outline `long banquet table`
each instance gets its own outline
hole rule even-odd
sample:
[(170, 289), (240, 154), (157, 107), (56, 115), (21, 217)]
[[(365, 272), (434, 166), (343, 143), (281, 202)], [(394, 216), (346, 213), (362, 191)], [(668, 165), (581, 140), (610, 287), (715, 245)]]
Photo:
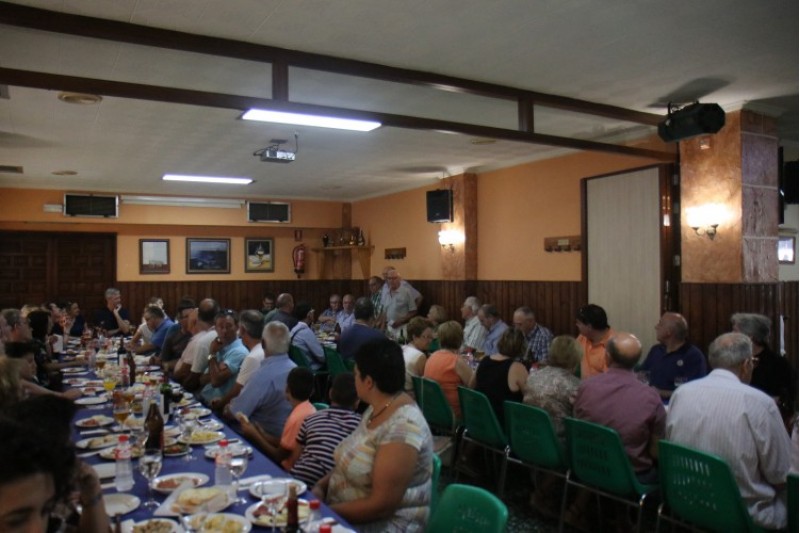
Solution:
[[(193, 461), (188, 462), (182, 457), (172, 457), (164, 456), (162, 469), (159, 476), (181, 473), (201, 473), (209, 476), (209, 481), (205, 486), (214, 485), (214, 461), (204, 456), (205, 446), (195, 444), (192, 448)], [(144, 507), (144, 503), (147, 499), (147, 480), (138, 472), (137, 459), (132, 459), (135, 486), (128, 492), (139, 498), (141, 503), (137, 508), (122, 516), (123, 520), (132, 519), (135, 523), (154, 517), (153, 511)], [(246, 472), (242, 475), (242, 480), (255, 476), (267, 474), (275, 478), (290, 478), (287, 473), (258, 450), (254, 448)], [(78, 405), (79, 409), (75, 417), (75, 421), (98, 415), (112, 416), (112, 402), (108, 401), (95, 405)], [(248, 504), (235, 503), (222, 512), (244, 516), (248, 507), (258, 502), (247, 490), (241, 489), (238, 496), (245, 495), (248, 500)], [(342, 528), (336, 527), (339, 531), (351, 527), (322, 502), (320, 509), (323, 518), (331, 518)], [(90, 465), (96, 465), (104, 463), (113, 464), (113, 462), (102, 458), (96, 453), (88, 455), (92, 450), (79, 449), (78, 453)], [(103, 436), (99, 433), (92, 433), (95, 429), (80, 428), (73, 424), (73, 443), (90, 437)], [(101, 380), (94, 372), (74, 372), (66, 371), (64, 377), (66, 386), (70, 386), (67, 382), (74, 378), (86, 378), (92, 380)], [(223, 431), (228, 439), (237, 439), (246, 445), (250, 445), (245, 441), (222, 420), (223, 427), (219, 431)], [(117, 493), (112, 478), (101, 479), (104, 495)], [(314, 498), (309, 487), (307, 492), (297, 495), (301, 498), (310, 500)], [(161, 503), (169, 496), (153, 491), (156, 500)], [(257, 531), (261, 527), (254, 524), (253, 528)], [(109, 429), (114, 426), (108, 426), (101, 429)], [(212, 413), (211, 418), (218, 420)], [(98, 395), (105, 394), (99, 391)], [(178, 520), (177, 516), (171, 519)]]

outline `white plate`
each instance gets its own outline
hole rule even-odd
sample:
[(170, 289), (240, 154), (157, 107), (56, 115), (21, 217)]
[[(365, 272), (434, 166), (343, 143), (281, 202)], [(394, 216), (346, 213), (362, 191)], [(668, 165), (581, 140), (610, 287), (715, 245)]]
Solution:
[[(153, 489), (164, 494), (168, 494), (172, 492), (180, 486), (182, 482), (191, 480), (194, 486), (197, 487), (204, 485), (209, 481), (209, 476), (202, 473), (194, 473), (189, 472), (185, 473), (177, 473), (158, 477), (153, 480)], [(160, 487), (159, 484), (170, 481), (175, 483), (167, 487)]]
[(138, 508), (141, 502), (139, 498), (131, 494), (123, 493), (113, 493), (109, 494), (104, 494), (103, 497), (107, 515), (112, 517), (118, 514), (126, 514)]
[(181, 416), (186, 416), (187, 414), (194, 417), (199, 418), (207, 416), (211, 414), (211, 410), (207, 408), (203, 407), (195, 407), (193, 408), (185, 409), (181, 411)]
[(243, 516), (230, 513), (199, 513), (190, 517), (191, 524), (198, 533), (207, 533), (221, 531), (226, 522), (216, 522), (221, 520), (228, 521), (233, 521), (238, 524), (242, 533), (248, 533), (252, 528), (251, 523)]
[(172, 533), (182, 533), (184, 530), (178, 523), (172, 520), (161, 518), (153, 518), (137, 522), (134, 524), (129, 524), (128, 527), (122, 527), (122, 533), (133, 533), (136, 527), (144, 528), (148, 526), (155, 526), (162, 522), (171, 526), (171, 530), (163, 530)]
[(190, 445), (174, 443), (173, 445), (177, 446), (181, 446), (181, 450), (173, 452), (169, 451), (169, 447), (165, 443), (164, 456), (167, 457), (179, 457), (184, 456), (191, 453), (192, 449)]
[(263, 475), (249, 476), (251, 477), (244, 478), (239, 481), (239, 489), (249, 489), (253, 485), (260, 482), (265, 481), (272, 479), (272, 475), (264, 474)]
[(84, 368), (76, 367), (70, 367), (66, 368), (61, 368), (61, 372), (65, 374), (87, 374), (88, 372), (89, 371)]
[(75, 423), (75, 425), (81, 428), (93, 428), (106, 426), (114, 423), (114, 419), (105, 415), (94, 415), (94, 416), (77, 420)]
[(64, 383), (70, 386), (75, 387), (85, 385), (89, 380), (88, 378), (76, 377), (72, 377), (74, 378), (69, 378), (64, 380)]
[[(237, 457), (239, 456), (252, 454), (253, 450), (251, 447), (240, 444), (233, 444), (228, 446), (229, 449), (233, 456)], [(211, 459), (215, 459), (219, 451), (219, 445), (215, 445), (207, 448), (204, 453), (205, 457)]]
[(100, 479), (110, 479), (115, 478), (116, 472), (116, 463), (100, 463), (91, 466), (95, 471)]
[(215, 431), (219, 430), (223, 428), (223, 424), (218, 421), (213, 419), (209, 419), (209, 420), (201, 424), (201, 429), (209, 431)]
[(118, 435), (111, 434), (109, 435), (104, 435), (93, 437), (83, 439), (75, 443), (75, 447), (82, 449), (93, 449), (95, 450), (115, 446), (118, 442)]
[[(223, 487), (200, 487), (196, 489), (190, 488), (182, 488), (178, 491), (174, 491), (154, 513), (155, 515), (160, 516), (166, 515), (171, 516), (177, 515), (178, 502), (183, 494), (188, 491), (213, 491), (217, 494), (205, 502), (209, 507), (208, 511), (212, 513), (220, 512), (232, 504), (231, 496)], [(199, 510), (200, 504), (191, 509), (186, 509), (187, 512), (194, 514)]]
[[(246, 509), (245, 516), (250, 522), (256, 525), (264, 527), (270, 527), (274, 524), (271, 516), (267, 514), (256, 517), (255, 512), (262, 504), (262, 502), (257, 502)], [(298, 520), (300, 524), (306, 523), (309, 512), (309, 508), (308, 501), (303, 499), (298, 499)], [(286, 511), (285, 506), (278, 514), (275, 521), (275, 525), (280, 528), (286, 526)]]
[(165, 436), (176, 437), (181, 433), (181, 430), (177, 426), (170, 424), (164, 426), (164, 434)]
[[(106, 460), (115, 461), (115, 447), (109, 447), (101, 450), (99, 453), (99, 457)], [(141, 447), (137, 446), (132, 446), (131, 451), (131, 458), (136, 459), (140, 457), (143, 453)]]
[(225, 438), (225, 434), (218, 431), (197, 430), (188, 441), (182, 436), (178, 438), (178, 442), (180, 442), (195, 445), (213, 444)]
[(102, 387), (85, 386), (81, 388), (81, 393), (85, 396), (94, 396), (100, 393), (104, 393), (105, 389)]
[(300, 495), (307, 491), (307, 487), (305, 483), (301, 481), (288, 478), (274, 478), (269, 480), (261, 482), (257, 482), (251, 485), (249, 491), (252, 496), (259, 499), (262, 499), (262, 493), (278, 491), (288, 495), (288, 491), (286, 485), (289, 483), (293, 483), (297, 488), (296, 494)]
[(103, 395), (101, 396), (88, 396), (76, 399), (73, 403), (80, 405), (94, 405), (101, 404), (107, 402), (107, 398)]

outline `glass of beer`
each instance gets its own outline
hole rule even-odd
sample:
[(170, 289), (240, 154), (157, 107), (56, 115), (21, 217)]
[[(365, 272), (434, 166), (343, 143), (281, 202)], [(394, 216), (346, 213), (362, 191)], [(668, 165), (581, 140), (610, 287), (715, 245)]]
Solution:
[(130, 415), (131, 409), (129, 403), (125, 402), (120, 402), (113, 405), (113, 416), (118, 424), (118, 428), (120, 431), (125, 429), (124, 423)]

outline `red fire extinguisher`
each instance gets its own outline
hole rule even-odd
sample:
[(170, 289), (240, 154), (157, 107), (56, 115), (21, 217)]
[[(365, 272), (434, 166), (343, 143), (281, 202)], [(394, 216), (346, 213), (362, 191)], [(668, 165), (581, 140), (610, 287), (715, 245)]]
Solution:
[(306, 252), (304, 244), (300, 244), (293, 248), (292, 256), (294, 267), (294, 271), (299, 279), (305, 272), (305, 254)]

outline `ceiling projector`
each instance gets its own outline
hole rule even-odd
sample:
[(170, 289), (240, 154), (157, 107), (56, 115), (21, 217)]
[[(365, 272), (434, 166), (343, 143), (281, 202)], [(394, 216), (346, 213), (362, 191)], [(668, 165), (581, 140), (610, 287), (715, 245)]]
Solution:
[(279, 149), (271, 146), (260, 152), (260, 160), (264, 162), (287, 163), (295, 161), (296, 157), (296, 153), (291, 151)]
[(280, 147), (288, 141), (284, 139), (271, 139), (269, 146), (255, 151), (252, 155), (260, 157), (261, 162), (282, 163), (289, 163), (295, 161), (298, 151), (298, 136), (295, 132), (295, 151), (280, 148)]
[(702, 135), (715, 134), (725, 125), (725, 111), (717, 104), (703, 104), (697, 102), (676, 110), (670, 104), (667, 118), (658, 125), (658, 133), (662, 140), (669, 142), (679, 141)]

